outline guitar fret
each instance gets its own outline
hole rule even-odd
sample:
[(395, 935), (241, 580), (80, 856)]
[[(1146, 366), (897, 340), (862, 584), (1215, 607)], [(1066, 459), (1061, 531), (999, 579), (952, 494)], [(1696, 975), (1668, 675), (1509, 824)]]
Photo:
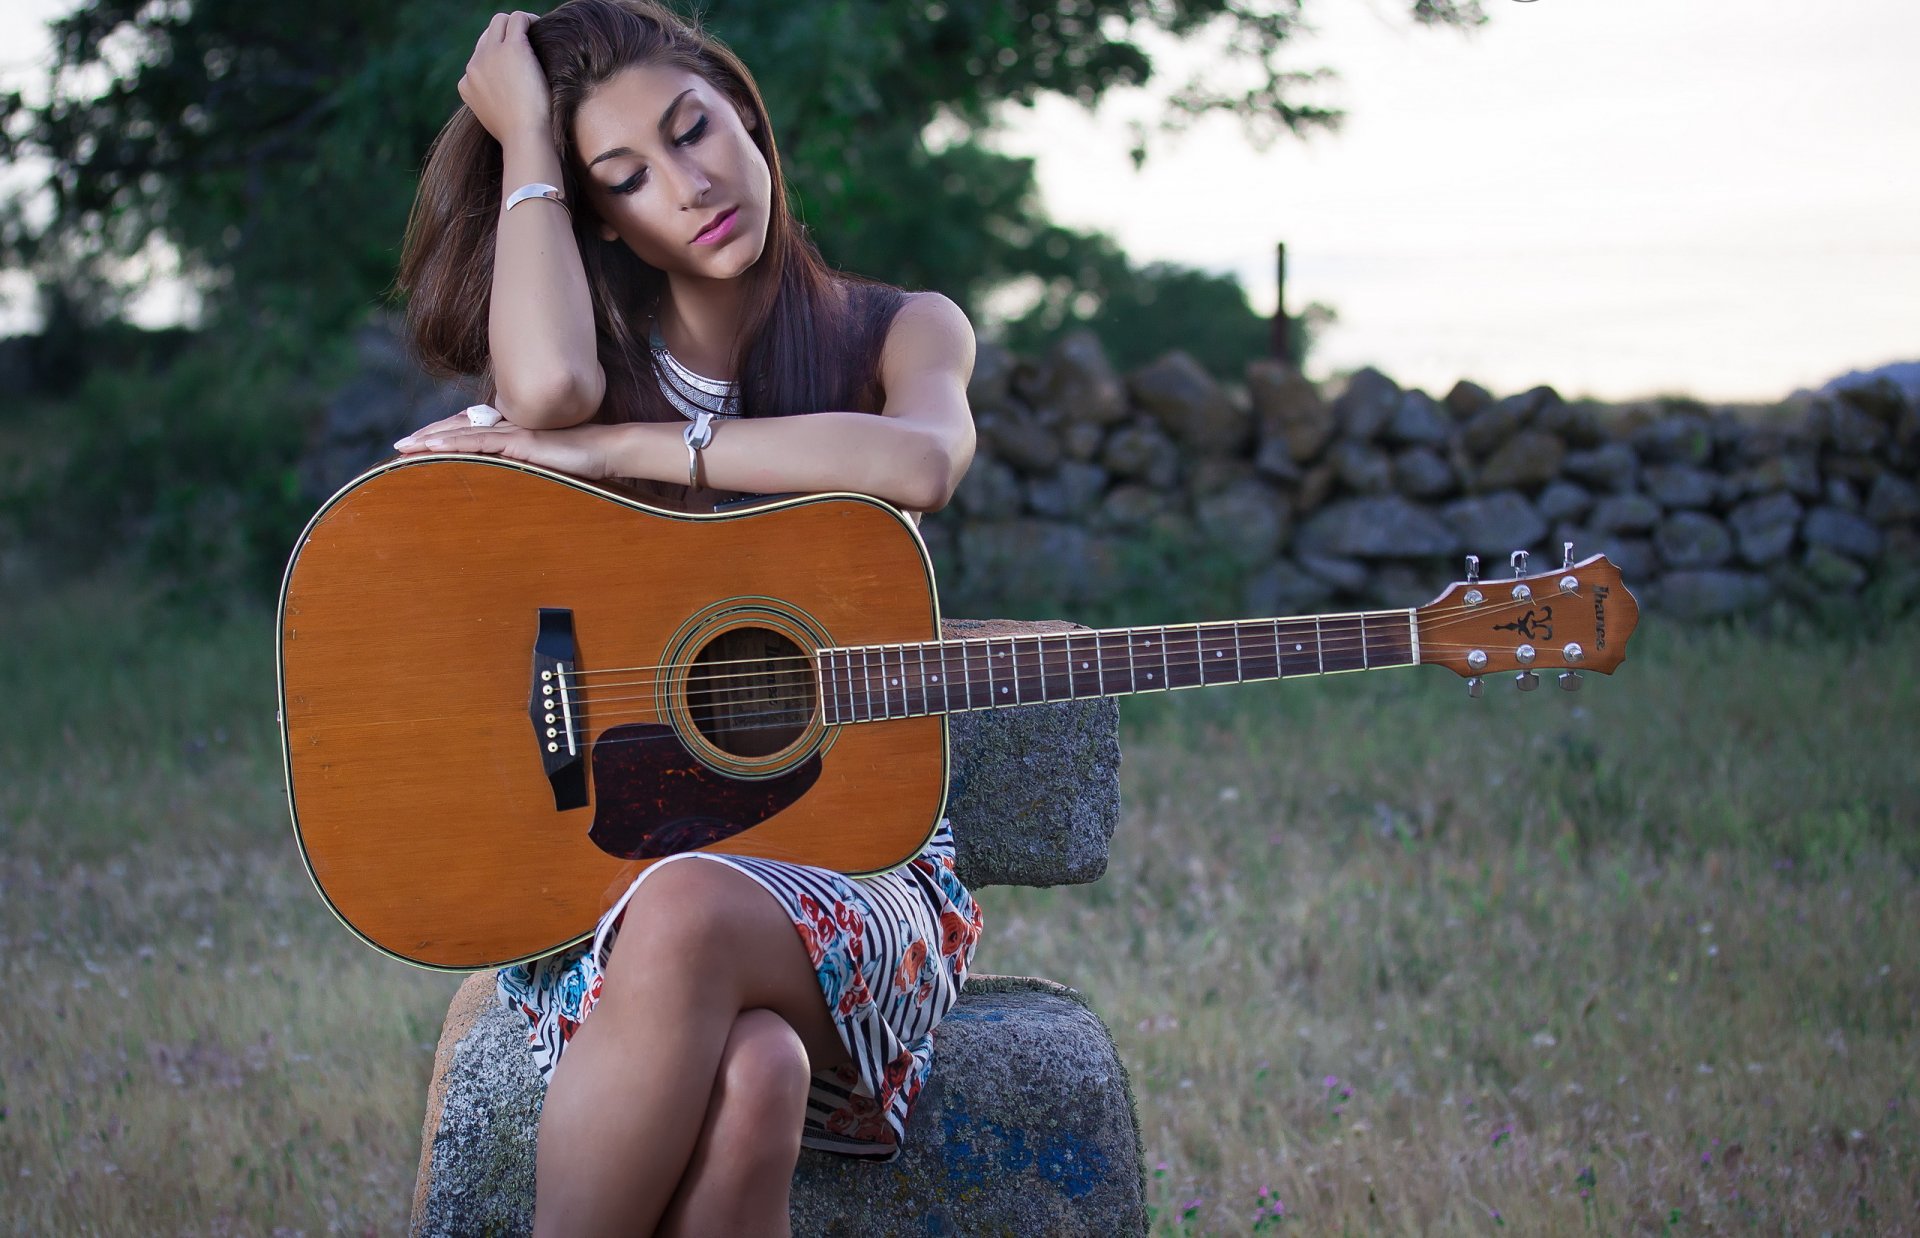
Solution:
[(1363, 616), (1360, 623), (1361, 651), (1361, 657), (1362, 669), (1369, 669), (1369, 663), (1367, 643), (1366, 620)]
[(1040, 700), (1045, 701), (1051, 699), (1047, 691), (1046, 674), (1046, 650), (1040, 634), (1035, 634), (1035, 652), (1038, 663), (1040, 695)]
[(1172, 688), (1171, 678), (1168, 667), (1168, 654), (1167, 627), (1163, 625), (1159, 628), (1162, 665), (1162, 677), (1161, 682), (1162, 690), (1168, 690)]
[(1323, 640), (1320, 620), (1317, 615), (1314, 619), (1316, 651), (1318, 663), (1318, 673), (1325, 674), (1324, 640)]
[(1127, 643), (1128, 661), (1129, 693), (1138, 693), (1137, 670), (1135, 663), (1135, 633), (1134, 629), (1129, 629), (1126, 635)]
[(919, 688), (921, 695), (921, 707), (919, 713), (924, 714), (931, 712), (927, 698), (928, 692), (928, 685), (925, 643), (917, 645), (917, 651), (919, 663)]
[(1013, 665), (1010, 656), (1011, 650), (1001, 651), (993, 650), (991, 637), (988, 642), (990, 655), (994, 660), (999, 661), (1004, 675), (1010, 673), (1013, 681), (1000, 683), (997, 687), (993, 699), (996, 704), (1018, 703), (1017, 693), (1018, 681), (1017, 665)]

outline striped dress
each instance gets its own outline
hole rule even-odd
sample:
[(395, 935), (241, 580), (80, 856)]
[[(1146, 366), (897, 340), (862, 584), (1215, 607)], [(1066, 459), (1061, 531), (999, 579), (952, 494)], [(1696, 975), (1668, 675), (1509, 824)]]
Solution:
[(754, 879), (784, 907), (815, 969), (816, 980), (853, 1065), (820, 1069), (813, 1076), (802, 1137), (805, 1146), (865, 1159), (890, 1160), (898, 1156), (909, 1111), (931, 1069), (934, 1029), (953, 1004), (963, 984), (982, 925), (979, 907), (956, 877), (951, 826), (943, 819), (926, 848), (911, 863), (874, 878), (854, 879), (833, 871), (781, 861), (700, 853), (674, 855), (647, 868), (603, 917), (591, 942), (498, 972), (497, 990), (503, 1005), (527, 1018), (533, 1062), (545, 1081), (600, 995), (606, 963), (634, 890), (665, 864), (699, 858), (724, 864)]

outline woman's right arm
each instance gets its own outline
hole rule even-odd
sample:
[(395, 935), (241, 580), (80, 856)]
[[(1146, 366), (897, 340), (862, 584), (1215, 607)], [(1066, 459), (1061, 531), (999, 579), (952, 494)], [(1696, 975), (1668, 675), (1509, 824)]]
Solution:
[[(598, 409), (605, 392), (605, 376), (597, 358), (592, 302), (568, 211), (558, 203), (534, 198), (500, 214), (489, 315), (489, 343), (499, 410), (513, 423), (532, 429), (560, 428), (587, 422)], [(459, 94), (503, 150), (502, 206), (513, 190), (530, 183), (562, 184), (562, 165), (551, 136), (551, 92), (526, 37), (531, 13), (497, 14), (481, 37), (459, 85)]]

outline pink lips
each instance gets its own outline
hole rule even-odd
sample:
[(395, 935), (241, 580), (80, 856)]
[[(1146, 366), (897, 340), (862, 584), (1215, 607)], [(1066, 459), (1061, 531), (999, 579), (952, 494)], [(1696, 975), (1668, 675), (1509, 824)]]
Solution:
[(691, 243), (697, 245), (710, 245), (719, 243), (731, 234), (739, 209), (735, 207), (724, 212), (711, 224), (697, 235)]

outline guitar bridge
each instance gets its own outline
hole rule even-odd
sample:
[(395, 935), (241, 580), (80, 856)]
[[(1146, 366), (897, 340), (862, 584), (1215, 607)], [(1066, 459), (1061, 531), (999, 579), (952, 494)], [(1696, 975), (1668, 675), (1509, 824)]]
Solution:
[(556, 812), (586, 806), (584, 703), (579, 686), (575, 682), (577, 650), (571, 609), (541, 607), (538, 613), (538, 626), (533, 652), (529, 713), (542, 766), (554, 795)]

